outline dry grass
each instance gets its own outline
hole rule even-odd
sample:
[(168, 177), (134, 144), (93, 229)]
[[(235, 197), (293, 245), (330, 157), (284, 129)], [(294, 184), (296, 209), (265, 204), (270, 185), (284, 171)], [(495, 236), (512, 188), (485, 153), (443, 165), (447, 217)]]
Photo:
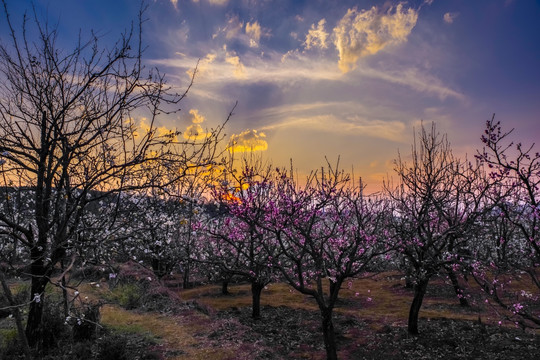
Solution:
[[(400, 273), (395, 272), (387, 272), (359, 279), (355, 279), (350, 284), (345, 284), (341, 291), (336, 309), (336, 313), (346, 314), (363, 319), (376, 319), (379, 323), (382, 315), (386, 323), (406, 323), (411, 302), (413, 298), (413, 292), (404, 288)], [(251, 303), (250, 284), (237, 284), (229, 286), (230, 295), (220, 295), (221, 287), (217, 285), (208, 285), (192, 289), (181, 291), (181, 298), (188, 300), (194, 300), (208, 307), (219, 311), (233, 308), (250, 307)], [(317, 304), (311, 297), (299, 293), (287, 285), (281, 284), (269, 284), (263, 291), (261, 297), (261, 306), (286, 306), (291, 308), (309, 310), (318, 310)], [(420, 316), (425, 319), (436, 318), (444, 318), (468, 320), (475, 320), (479, 317), (476, 311), (472, 312), (461, 308), (456, 297), (450, 294), (450, 296), (432, 297), (426, 296), (423, 305)], [(447, 288), (445, 292), (452, 291), (451, 287), (439, 278), (430, 283), (430, 287)], [(484, 309), (476, 309), (482, 313)]]
[(107, 305), (102, 308), (102, 323), (107, 326), (115, 330), (123, 332), (129, 331), (136, 332), (145, 336), (150, 336), (154, 338), (159, 342), (160, 346), (166, 348), (168, 353), (173, 355), (167, 358), (172, 360), (197, 359), (225, 359), (232, 355), (232, 351), (223, 351), (223, 349), (203, 349), (199, 348), (200, 341), (192, 335), (205, 329), (206, 325), (210, 322), (208, 316), (198, 313), (193, 314), (189, 317), (173, 316), (163, 314), (147, 313), (140, 313), (132, 311), (128, 311), (113, 305)]
[[(213, 309), (222, 310), (230, 309), (234, 307), (250, 307), (252, 299), (251, 296), (251, 288), (250, 284), (237, 284), (229, 286), (230, 295), (221, 295), (221, 286), (215, 285), (207, 285), (192, 289), (184, 290), (180, 292), (182, 299), (189, 300), (195, 300), (200, 303)], [(311, 297), (301, 294), (286, 284), (278, 283), (276, 284), (270, 284), (266, 286), (261, 295), (261, 306), (269, 305), (270, 306), (286, 306), (296, 308), (314, 310), (318, 309), (316, 304)]]

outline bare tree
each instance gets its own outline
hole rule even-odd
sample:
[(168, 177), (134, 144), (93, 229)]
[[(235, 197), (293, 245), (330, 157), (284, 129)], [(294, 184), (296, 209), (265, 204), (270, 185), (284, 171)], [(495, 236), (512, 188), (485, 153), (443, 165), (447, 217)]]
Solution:
[[(155, 69), (145, 69), (142, 63), (143, 47), (141, 41), (144, 8), (142, 6), (137, 22), (121, 36), (111, 49), (104, 48), (93, 32), (87, 42), (80, 40), (70, 52), (57, 46), (58, 33), (34, 13), (30, 21), (24, 16), (20, 31), (16, 31), (8, 10), (6, 2), (2, 0), (5, 20), (10, 31), (0, 45), (0, 154), (3, 201), (0, 217), (0, 233), (5, 241), (10, 241), (22, 249), (22, 258), (28, 266), (26, 270), (31, 279), (31, 299), (26, 330), (26, 336), (31, 347), (39, 346), (45, 287), (50, 282), (56, 265), (61, 264), (69, 257), (89, 205), (127, 190), (156, 186), (161, 174), (147, 170), (158, 162), (176, 168), (178, 177), (184, 176), (190, 168), (214, 162), (212, 147), (218, 140), (221, 128), (216, 129), (202, 142), (178, 140), (176, 131), (158, 132), (155, 125), (156, 117), (163, 113), (179, 111), (178, 104), (188, 92), (177, 94), (165, 81), (164, 76)], [(24, 205), (30, 216), (21, 219), (12, 203), (12, 193), (24, 188), (32, 194), (32, 200)], [(143, 127), (137, 125), (134, 116), (144, 116), (148, 119)], [(35, 29), (36, 38), (30, 39), (29, 34)]]

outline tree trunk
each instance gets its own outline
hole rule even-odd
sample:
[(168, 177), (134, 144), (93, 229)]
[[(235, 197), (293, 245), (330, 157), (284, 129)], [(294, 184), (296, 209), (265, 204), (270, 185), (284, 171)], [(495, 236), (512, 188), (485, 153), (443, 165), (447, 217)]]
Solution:
[(191, 288), (190, 277), (190, 262), (188, 261), (185, 266), (184, 268), (183, 277), (183, 289), (189, 289)]
[(467, 300), (464, 296), (464, 290), (459, 284), (458, 279), (455, 273), (452, 269), (448, 269), (448, 275), (451, 281), (454, 288), (454, 290), (459, 300), (461, 308), (462, 307), (469, 307), (469, 304)]
[(153, 258), (152, 257), (151, 262), (152, 269), (155, 275), (160, 279), (165, 275), (160, 259)]
[(405, 278), (405, 288), (409, 289), (413, 289), (414, 287), (414, 282), (412, 278), (412, 277), (407, 275)]
[(229, 279), (227, 278), (222, 280), (221, 294), (224, 295), (228, 295), (230, 294), (228, 290)]
[(414, 287), (414, 283), (412, 273), (413, 275), (414, 270), (411, 265), (407, 265), (405, 277), (405, 287), (408, 289), (413, 289)]
[(260, 303), (261, 293), (264, 287), (264, 284), (255, 281), (251, 283), (252, 301), (252, 318), (255, 319), (259, 319), (260, 317)]
[[(48, 282), (48, 276), (32, 276), (31, 288), (29, 312), (25, 331), (29, 346), (32, 348), (38, 344), (41, 337), (40, 330), (42, 319), (44, 300), (44, 294), (46, 286)], [(39, 296), (39, 300), (34, 300), (37, 293)]]
[(328, 360), (337, 360), (337, 348), (332, 318), (332, 308), (321, 308), (322, 320), (322, 326), (324, 342)]
[(63, 299), (64, 315), (66, 319), (69, 315), (69, 295), (66, 286), (67, 285), (64, 271), (65, 271), (64, 265), (64, 261), (62, 260), (60, 261), (62, 273), (61, 282), (62, 287)]
[(420, 281), (415, 285), (414, 292), (414, 298), (410, 308), (408, 323), (408, 332), (413, 335), (418, 335), (419, 331), (418, 330), (418, 322), (419, 312), (422, 304), (423, 298), (426, 292), (429, 279), (424, 280)]

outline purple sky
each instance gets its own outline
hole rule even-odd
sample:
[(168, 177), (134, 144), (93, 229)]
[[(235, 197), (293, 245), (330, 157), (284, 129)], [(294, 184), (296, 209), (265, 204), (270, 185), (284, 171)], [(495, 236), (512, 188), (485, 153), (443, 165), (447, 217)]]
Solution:
[[(144, 35), (146, 46), (145, 63), (166, 73), (170, 83), (181, 87), (187, 84), (190, 71), (200, 58), (199, 74), (180, 114), (160, 119), (161, 125), (189, 132), (215, 126), (223, 121), (236, 101), (238, 106), (226, 132), (244, 149), (256, 149), (276, 165), (287, 165), (291, 157), (301, 173), (324, 165), (325, 155), (332, 162), (340, 155), (342, 166), (349, 170), (352, 166), (368, 185), (368, 190), (376, 190), (385, 174), (392, 175), (392, 161), (400, 150), (403, 154), (409, 151), (415, 125), (434, 121), (441, 132), (447, 132), (456, 154), (474, 154), (485, 122), (494, 113), (507, 129), (515, 126), (517, 139), (527, 144), (536, 141), (540, 134), (540, 2), (531, 0), (375, 1), (353, 0), (149, 0)], [(115, 40), (137, 15), (140, 2), (133, 0), (34, 0), (37, 14), (58, 25), (60, 45), (72, 49), (80, 28), (84, 37), (92, 29), (102, 36), (105, 45)], [(30, 1), (7, 0), (13, 21), (19, 23), (24, 11), (30, 9)], [(3, 19), (0, 23), (0, 36), (5, 40), (6, 30)]]

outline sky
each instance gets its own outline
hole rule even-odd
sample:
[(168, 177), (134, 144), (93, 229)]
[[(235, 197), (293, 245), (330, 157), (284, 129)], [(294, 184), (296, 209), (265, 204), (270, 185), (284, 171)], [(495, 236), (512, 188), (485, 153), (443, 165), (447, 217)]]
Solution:
[[(363, 179), (368, 191), (378, 191), (384, 178), (393, 174), (393, 161), (399, 152), (409, 154), (414, 133), (422, 122), (429, 127), (433, 121), (441, 133), (446, 133), (456, 155), (472, 157), (481, 146), (480, 140), (486, 121), (494, 114), (506, 129), (515, 128), (515, 139), (528, 145), (538, 140), (540, 131), (540, 0), (425, 0), (403, 1), (339, 0), (148, 0), (143, 33), (145, 46), (144, 62), (147, 67), (157, 67), (172, 85), (181, 89), (189, 84), (190, 75), (198, 62), (198, 73), (180, 113), (159, 118), (160, 126), (177, 129), (190, 136), (222, 124), (237, 101), (233, 116), (226, 125), (227, 141), (236, 154), (253, 151), (277, 166), (288, 166), (290, 158), (301, 175), (340, 158), (340, 165)], [(103, 46), (110, 46), (137, 16), (141, 2), (134, 0), (34, 0), (36, 13), (58, 27), (60, 47), (73, 48), (80, 29), (83, 38), (93, 30), (100, 36)], [(30, 10), (32, 1), (6, 0), (12, 20), (19, 23), (25, 10)], [(0, 36), (5, 39), (6, 29), (3, 17), (0, 21)]]

